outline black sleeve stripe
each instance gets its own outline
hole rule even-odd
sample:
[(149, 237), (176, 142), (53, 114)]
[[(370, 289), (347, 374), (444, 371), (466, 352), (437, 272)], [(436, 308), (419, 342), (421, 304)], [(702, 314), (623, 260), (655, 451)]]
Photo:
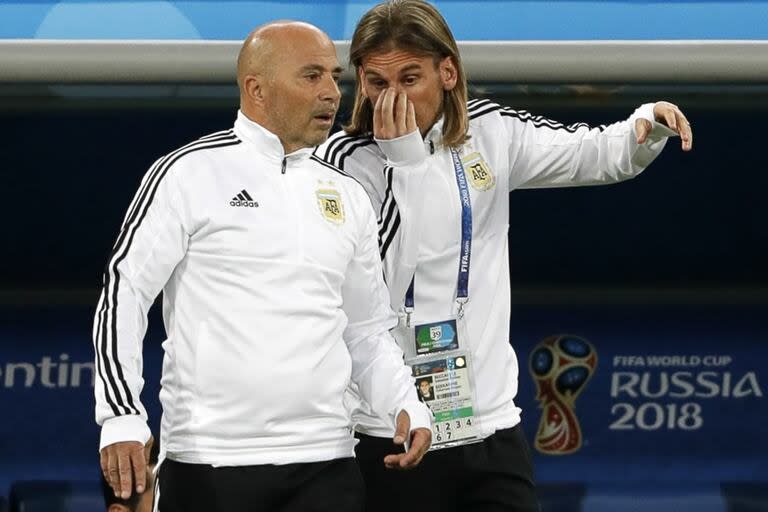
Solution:
[(354, 136), (346, 134), (345, 132), (339, 132), (343, 134), (335, 138), (329, 143), (325, 149), (325, 154), (321, 157), (327, 161), (332, 162), (332, 153), (334, 153), (336, 148), (347, 143), (349, 141), (355, 138)]
[[(115, 392), (107, 384), (107, 380), (104, 375), (102, 358), (99, 347), (99, 342), (102, 330), (102, 324), (104, 316), (104, 310), (106, 302), (106, 290), (103, 290), (100, 296), (99, 302), (97, 306), (98, 316), (97, 326), (94, 333), (93, 340), (93, 346), (96, 359), (96, 370), (98, 374), (99, 380), (104, 386), (104, 393), (108, 404), (112, 410), (115, 417), (126, 413), (118, 409), (116, 402), (110, 394)], [(113, 377), (110, 376), (112, 385), (114, 383)]]
[(347, 177), (352, 178), (351, 176), (343, 171), (339, 168), (320, 158), (313, 154), (310, 155), (310, 159), (334, 171)]
[(391, 192), (392, 174), (392, 167), (385, 166), (384, 171), (385, 178), (387, 182), (387, 187), (385, 191), (385, 196), (380, 208), (379, 215), (379, 224), (381, 224), (384, 210), (385, 212), (385, 207), (388, 198)]
[(472, 120), (487, 114), (493, 112), (500, 110), (501, 108), (499, 105), (491, 104), (484, 107), (486, 108), (481, 108), (471, 112), (469, 116), (470, 120)]
[(330, 137), (331, 139), (325, 148), (325, 152), (322, 158), (327, 159), (335, 146), (352, 137), (342, 130), (342, 131), (337, 132)]
[(395, 214), (396, 211), (399, 214), (396, 203), (393, 198), (392, 200), (390, 200), (385, 219), (380, 223), (379, 236), (382, 237), (384, 236), (388, 228), (389, 228), (390, 222)]
[(382, 246), (381, 245), (380, 254), (381, 260), (384, 261), (387, 251), (391, 243), (395, 236), (400, 224), (400, 215), (398, 211), (397, 213), (392, 228), (386, 240)]
[[(567, 126), (559, 122), (540, 116), (535, 116), (524, 110), (516, 111), (507, 107), (501, 109), (500, 116), (515, 118), (523, 122), (530, 123), (537, 127), (547, 127), (556, 130), (564, 130), (571, 133), (575, 132), (581, 128), (591, 129), (591, 127), (584, 123), (575, 123)], [(597, 128), (601, 131), (605, 130), (605, 125), (601, 125)]]
[(202, 141), (210, 139), (218, 138), (222, 136), (229, 135), (233, 135), (235, 130), (231, 129), (227, 129), (229, 130), (225, 130), (213, 133), (199, 138), (198, 141)]
[[(114, 247), (105, 271), (103, 296), (95, 339), (99, 378), (104, 382), (106, 399), (116, 415), (125, 414), (140, 414), (136, 406), (120, 365), (116, 363), (113, 371), (111, 361), (119, 361), (117, 349), (117, 301), (120, 277), (117, 268), (121, 261), (126, 257), (136, 232), (140, 226), (153, 200), (160, 183), (171, 167), (179, 158), (196, 151), (235, 145), (241, 142), (233, 133), (226, 132), (223, 135), (196, 141), (173, 152), (162, 159), (153, 167), (148, 178), (137, 194), (131, 213), (126, 220)], [(109, 354), (111, 345), (111, 360)]]
[(159, 159), (145, 176), (146, 179), (142, 180), (141, 187), (130, 204), (127, 214), (121, 227), (121, 231), (125, 226), (129, 219), (133, 217), (135, 209), (139, 202), (139, 198), (143, 196), (143, 190), (150, 181), (150, 177), (154, 175), (155, 169), (166, 161), (175, 154), (188, 148), (194, 147), (203, 142), (211, 142), (225, 140), (231, 140), (236, 137), (233, 130), (229, 129), (203, 137), (185, 145)]
[(379, 238), (381, 238), (386, 231), (389, 223), (396, 208), (396, 204), (392, 192), (393, 168), (388, 166), (384, 168), (385, 177), (387, 181), (387, 186), (379, 214)]
[(375, 141), (371, 139), (364, 139), (351, 146), (340, 156), (338, 161), (336, 164), (340, 169), (344, 169), (344, 163), (347, 157), (353, 154), (355, 150), (361, 147), (367, 146), (375, 143)]
[[(393, 168), (387, 165), (384, 170), (387, 180), (387, 189), (384, 201), (381, 208), (379, 225), (380, 227), (378, 235), (379, 241), (380, 255), (383, 262), (387, 250), (394, 239), (401, 220), (398, 207), (392, 192)], [(386, 210), (386, 216), (383, 215)]]
[(338, 167), (343, 168), (341, 163), (346, 156), (351, 155), (357, 148), (376, 143), (372, 138), (354, 137), (349, 136), (342, 144), (337, 145), (335, 149), (330, 154), (330, 156), (327, 160)]
[[(235, 136), (230, 135), (204, 141), (194, 142), (168, 155), (159, 161), (154, 167), (135, 200), (136, 204), (118, 238), (110, 258), (114, 270), (110, 269), (110, 264), (108, 264), (104, 279), (105, 285), (105, 297), (100, 314), (101, 316), (98, 329), (100, 333), (97, 337), (101, 346), (101, 356), (105, 370), (110, 381), (115, 398), (129, 414), (138, 414), (139, 412), (135, 405), (122, 373), (122, 368), (117, 364), (118, 377), (123, 385), (125, 390), (129, 405), (133, 406), (133, 412), (122, 402), (107, 353), (107, 346), (109, 342), (106, 325), (109, 320), (110, 284), (112, 272), (114, 272), (115, 280), (112, 303), (116, 306), (117, 290), (119, 279), (116, 269), (119, 260), (112, 261), (115, 257), (130, 230), (130, 225), (136, 218), (140, 210), (144, 210), (140, 218), (140, 223), (148, 207), (146, 203), (140, 208), (136, 205), (143, 204), (149, 189), (154, 185), (155, 190), (164, 173), (163, 169), (170, 165), (183, 155), (193, 151), (200, 146), (209, 147), (213, 143), (223, 140), (229, 140), (224, 145), (230, 145)], [(112, 322), (113, 357), (117, 362), (117, 344), (113, 342), (116, 338), (116, 326), (115, 309), (112, 313)], [(108, 388), (105, 381), (105, 394), (109, 400)], [(133, 236), (131, 234), (128, 244), (129, 246)], [(111, 403), (114, 412), (116, 407)], [(151, 195), (154, 196), (154, 190)]]
[(477, 99), (471, 100), (467, 103), (467, 109), (470, 114), (476, 111), (489, 105), (496, 105), (496, 104), (487, 99)]

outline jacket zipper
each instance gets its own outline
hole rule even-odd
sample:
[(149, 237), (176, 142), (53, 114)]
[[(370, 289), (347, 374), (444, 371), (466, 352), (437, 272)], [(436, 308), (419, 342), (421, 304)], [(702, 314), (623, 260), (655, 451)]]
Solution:
[[(293, 206), (292, 210), (295, 217), (295, 227), (296, 245), (297, 249), (296, 254), (296, 262), (300, 263), (304, 261), (304, 226), (300, 219), (301, 213), (301, 209), (295, 194), (296, 192), (295, 187), (288, 186), (282, 178), (281, 183), (284, 192)], [(286, 175), (287, 169), (287, 157), (283, 157), (281, 165), (281, 175)], [(297, 174), (293, 174), (294, 178)]]

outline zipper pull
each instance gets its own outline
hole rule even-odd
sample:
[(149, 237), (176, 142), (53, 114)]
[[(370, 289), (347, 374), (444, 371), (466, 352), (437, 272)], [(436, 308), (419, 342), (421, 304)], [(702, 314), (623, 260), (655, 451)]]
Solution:
[(283, 158), (282, 163), (282, 167), (281, 174), (285, 174), (286, 172), (287, 162), (287, 158)]
[(430, 148), (430, 155), (433, 155), (435, 151), (434, 144), (432, 140), (430, 138), (429, 142)]

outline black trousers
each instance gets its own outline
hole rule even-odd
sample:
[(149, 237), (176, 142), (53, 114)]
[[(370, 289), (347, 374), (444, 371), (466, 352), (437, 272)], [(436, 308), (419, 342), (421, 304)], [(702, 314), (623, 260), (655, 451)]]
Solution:
[(387, 512), (413, 510), (419, 511), (460, 512), (537, 512), (539, 507), (535, 492), (530, 450), (519, 424), (513, 428), (498, 431), (483, 442), (428, 452), (418, 467), (409, 471), (387, 470), (383, 462), (384, 455), (403, 451), (388, 439), (356, 434), (360, 442), (356, 448), (356, 454), (366, 486), (366, 512)]
[(280, 465), (263, 465), (232, 467), (213, 467), (209, 465), (189, 464), (168, 460), (164, 460), (157, 476), (158, 512), (359, 512), (363, 511), (364, 489), (358, 466), (352, 457), (324, 462)]

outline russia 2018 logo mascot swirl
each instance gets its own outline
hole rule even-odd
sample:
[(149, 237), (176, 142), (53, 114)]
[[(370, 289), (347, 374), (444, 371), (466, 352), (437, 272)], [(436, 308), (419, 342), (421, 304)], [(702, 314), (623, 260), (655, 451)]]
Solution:
[(592, 344), (579, 337), (567, 335), (556, 335), (544, 339), (533, 350), (530, 357), (530, 369), (537, 387), (537, 396), (542, 412), (534, 443), (535, 448), (542, 453), (552, 455), (566, 455), (576, 451), (582, 446), (582, 434), (578, 419), (574, 413), (576, 399), (583, 390), (597, 367), (597, 354)]

